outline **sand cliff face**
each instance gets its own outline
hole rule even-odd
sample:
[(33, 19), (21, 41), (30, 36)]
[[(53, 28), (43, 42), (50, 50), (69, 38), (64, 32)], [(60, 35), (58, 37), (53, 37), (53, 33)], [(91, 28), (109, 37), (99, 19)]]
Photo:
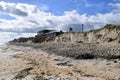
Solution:
[(87, 43), (85, 42), (93, 43), (100, 42), (98, 43), (105, 42), (114, 42), (119, 43), (120, 37), (120, 25), (109, 25), (111, 24), (107, 25), (103, 28), (96, 30), (90, 30), (92, 31), (81, 33), (83, 32), (67, 32), (63, 34), (61, 34), (61, 35), (56, 37), (55, 40), (55, 42), (83, 42)]

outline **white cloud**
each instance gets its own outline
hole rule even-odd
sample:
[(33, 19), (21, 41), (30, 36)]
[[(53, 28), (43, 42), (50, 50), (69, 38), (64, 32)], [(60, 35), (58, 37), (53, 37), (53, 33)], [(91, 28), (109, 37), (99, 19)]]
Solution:
[[(104, 14), (99, 14), (101, 13), (94, 15), (80, 14), (75, 10), (69, 11), (65, 11), (63, 15), (59, 16), (57, 16), (49, 12), (41, 11), (43, 10), (38, 9), (38, 7), (34, 5), (25, 4), (17, 3), (7, 3), (2, 1), (1, 3), (0, 1), (0, 14), (6, 14), (8, 15), (17, 18), (14, 20), (8, 20), (0, 19), (0, 31), (18, 32), (35, 32), (41, 29), (50, 28), (48, 29), (63, 30), (67, 30), (70, 25), (74, 26), (72, 27), (78, 26), (78, 30), (80, 30), (80, 24), (85, 24), (86, 27), (84, 28), (87, 30), (92, 29), (99, 28), (106, 24), (119, 24), (120, 18), (117, 16), (120, 16), (120, 13), (116, 13), (112, 12)], [(111, 3), (111, 4), (109, 5), (114, 6), (116, 5)], [(118, 3), (116, 7), (119, 6)]]
[[(83, 3), (85, 7), (95, 7), (99, 8), (101, 8), (99, 7), (104, 5), (103, 2), (97, 3), (89, 3), (92, 1), (86, 0), (73, 0), (77, 6), (80, 2), (79, 1), (83, 2), (82, 5)], [(80, 6), (79, 5), (79, 7), (80, 7)]]
[(97, 7), (100, 5), (96, 4), (92, 4), (87, 1), (89, 0), (82, 0), (85, 4), (86, 7), (94, 7), (92, 6)]
[(27, 16), (28, 14), (24, 11), (22, 11), (24, 10), (19, 8), (23, 8), (23, 6), (18, 4), (19, 5), (17, 5), (13, 3), (9, 3), (11, 4), (1, 1), (0, 4), (0, 12), (3, 13), (8, 14), (6, 13), (11, 14), (12, 14), (20, 16)]
[(40, 10), (44, 11), (48, 11), (49, 9), (49, 8), (47, 5), (43, 4), (39, 5), (41, 6), (37, 6)]
[(112, 0), (116, 2), (117, 1), (119, 2), (120, 0), (114, 0)]
[(114, 10), (112, 11), (116, 12), (120, 12), (120, 3), (110, 3), (108, 4), (114, 8)]

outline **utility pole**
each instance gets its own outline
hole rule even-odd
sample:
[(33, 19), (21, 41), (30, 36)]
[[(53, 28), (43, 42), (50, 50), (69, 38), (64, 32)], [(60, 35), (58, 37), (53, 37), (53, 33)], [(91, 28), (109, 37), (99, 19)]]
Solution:
[(71, 26), (69, 29), (69, 39), (71, 42), (71, 32), (73, 32), (73, 30)]
[(84, 24), (82, 24), (82, 33), (84, 31), (83, 28)]

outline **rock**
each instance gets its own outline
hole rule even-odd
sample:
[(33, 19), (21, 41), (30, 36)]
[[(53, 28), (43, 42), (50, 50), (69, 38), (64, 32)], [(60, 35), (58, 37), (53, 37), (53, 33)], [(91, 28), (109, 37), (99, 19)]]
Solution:
[(33, 69), (31, 66), (30, 68), (28, 68), (24, 69), (17, 74), (12, 80), (15, 80), (25, 78), (28, 74), (29, 76), (29, 71)]
[(117, 63), (116, 59), (114, 62), (115, 63)]
[(81, 54), (76, 56), (75, 59), (94, 59), (95, 58), (94, 55), (86, 53), (87, 54)]
[(32, 80), (48, 80), (50, 79), (46, 79), (44, 76), (38, 75)]
[(32, 80), (44, 80), (42, 76), (38, 75)]
[(74, 64), (70, 64), (68, 60), (67, 62), (62, 62), (56, 64), (59, 66), (72, 66)]

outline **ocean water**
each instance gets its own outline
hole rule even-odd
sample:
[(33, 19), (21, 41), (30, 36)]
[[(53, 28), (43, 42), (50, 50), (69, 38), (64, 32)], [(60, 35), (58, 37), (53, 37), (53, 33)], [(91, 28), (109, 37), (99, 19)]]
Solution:
[(0, 46), (3, 45), (5, 45), (8, 41), (4, 42), (0, 42)]
[(0, 45), (1, 45), (5, 43), (0, 43)]

